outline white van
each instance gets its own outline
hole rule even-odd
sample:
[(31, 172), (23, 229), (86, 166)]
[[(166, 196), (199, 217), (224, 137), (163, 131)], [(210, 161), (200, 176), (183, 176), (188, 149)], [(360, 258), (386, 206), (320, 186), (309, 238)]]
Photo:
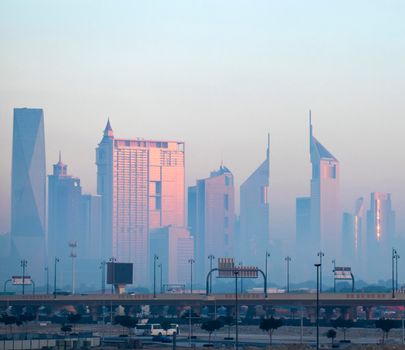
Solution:
[(134, 331), (135, 335), (140, 336), (149, 336), (164, 335), (165, 333), (160, 324), (152, 324), (146, 323), (148, 324), (137, 324), (134, 329)]
[(168, 336), (173, 336), (174, 333), (176, 333), (176, 335), (179, 335), (180, 331), (179, 325), (177, 324), (171, 323), (170, 326), (171, 327), (167, 329), (164, 334)]

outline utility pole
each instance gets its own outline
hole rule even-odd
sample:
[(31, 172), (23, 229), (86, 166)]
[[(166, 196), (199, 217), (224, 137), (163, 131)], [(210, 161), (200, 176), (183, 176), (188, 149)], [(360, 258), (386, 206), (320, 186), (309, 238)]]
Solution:
[(324, 256), (324, 252), (320, 251), (317, 254), (318, 258), (319, 256), (320, 272), (320, 293), (322, 293), (322, 259)]
[(239, 272), (238, 270), (234, 270), (235, 282), (235, 349), (238, 350), (238, 345), (239, 347), (238, 340), (238, 335), (239, 337), (238, 328), (239, 315), (238, 296), (238, 276)]
[(400, 257), (397, 251), (396, 250), (395, 259), (395, 275), (396, 273), (395, 282), (396, 280), (395, 284), (395, 288), (398, 293), (399, 288), (398, 277), (398, 260)]
[(154, 255), (154, 262), (153, 279), (153, 298), (156, 298), (156, 262), (159, 258), (155, 253)]
[[(215, 259), (215, 256), (212, 254), (211, 253), (208, 257), (208, 258), (210, 261), (210, 271), (212, 271), (213, 265), (213, 259)], [(210, 275), (210, 283), (209, 292), (211, 295), (212, 291), (212, 272)]]
[(319, 350), (319, 302), (320, 282), (320, 272), (321, 264), (319, 263), (320, 264), (315, 264), (315, 265), (317, 272), (317, 286), (316, 305), (316, 349)]
[(111, 288), (111, 294), (114, 294), (115, 276), (115, 267), (114, 265), (117, 260), (115, 257), (111, 257), (109, 260), (111, 264), (112, 279)]
[(394, 267), (395, 257), (397, 254), (396, 250), (393, 247), (392, 249), (392, 298), (395, 298), (395, 277), (394, 273), (395, 265)]
[(75, 241), (70, 241), (68, 244), (71, 250), (70, 255), (69, 255), (72, 260), (72, 295), (76, 294), (75, 293), (75, 259), (77, 256), (76, 250), (77, 246), (77, 242)]
[(102, 294), (105, 294), (105, 268), (106, 262), (104, 259), (100, 264), (101, 276), (101, 290)]
[(49, 267), (47, 266), (45, 267), (46, 277), (46, 294), (49, 295)]
[(268, 259), (270, 256), (270, 252), (266, 251), (265, 258), (265, 274), (266, 284), (266, 288), (268, 288)]
[(56, 298), (57, 293), (56, 284), (57, 268), (57, 263), (61, 260), (57, 257), (55, 257), (54, 260), (54, 298)]
[(24, 296), (25, 292), (25, 270), (27, 266), (27, 261), (28, 260), (24, 259), (22, 260), (21, 260), (20, 264), (22, 268), (23, 272), (22, 279), (22, 293)]
[[(240, 277), (240, 292), (242, 295), (243, 291), (243, 283), (242, 274)], [(240, 269), (241, 269), (243, 265), (242, 261), (239, 262)]]
[(333, 272), (332, 270), (333, 274), (334, 288), (334, 293), (336, 293), (336, 281), (335, 277), (336, 265), (336, 260), (334, 259), (332, 260), (333, 268)]
[(288, 256), (285, 258), (287, 269), (287, 293), (289, 293), (290, 289), (290, 263), (292, 259), (290, 259), (292, 258)]
[(193, 291), (193, 265), (195, 262), (195, 260), (191, 258), (191, 259), (188, 260), (189, 264), (190, 262), (190, 292), (192, 295)]
[(162, 263), (160, 263), (159, 262), (158, 267), (160, 271), (160, 292), (162, 295), (163, 291), (163, 276)]

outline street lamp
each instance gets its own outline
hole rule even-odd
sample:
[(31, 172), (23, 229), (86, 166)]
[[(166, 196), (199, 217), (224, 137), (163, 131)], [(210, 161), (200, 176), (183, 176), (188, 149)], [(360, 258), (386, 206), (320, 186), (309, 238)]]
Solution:
[(24, 259), (20, 261), (20, 265), (21, 265), (23, 271), (22, 280), (22, 293), (24, 296), (25, 292), (25, 270), (27, 266), (27, 261), (28, 260)]
[(191, 259), (188, 260), (188, 263), (190, 263), (190, 292), (192, 295), (193, 291), (193, 265), (195, 262), (195, 260), (191, 258)]
[(162, 263), (160, 263), (159, 262), (158, 267), (160, 271), (160, 292), (162, 295), (163, 291), (163, 278)]
[(55, 257), (54, 260), (54, 298), (56, 298), (56, 284), (57, 268), (57, 263), (61, 260), (57, 257)]
[(101, 261), (101, 262), (99, 267), (101, 271), (101, 290), (102, 294), (105, 294), (105, 268), (106, 262), (105, 260)]
[[(208, 257), (208, 258), (210, 261), (210, 271), (212, 271), (213, 265), (213, 259), (215, 259), (215, 256), (212, 254), (211, 253)], [(211, 295), (212, 292), (212, 272), (210, 275), (210, 286), (209, 291)]]
[(154, 255), (154, 266), (153, 283), (153, 298), (156, 298), (156, 262), (159, 258), (155, 253)]
[(290, 279), (290, 272), (289, 274), (290, 267), (291, 257), (287, 256), (285, 259), (287, 268), (287, 293), (289, 293), (290, 289), (290, 285), (289, 287), (290, 281), (289, 281)]
[(397, 252), (396, 250), (395, 259), (395, 272), (396, 270), (395, 275), (396, 273), (395, 282), (396, 280), (395, 284), (395, 288), (398, 293), (398, 260), (400, 257), (398, 253)]
[(335, 277), (336, 265), (336, 260), (334, 259), (332, 260), (333, 268), (333, 272), (332, 270), (333, 274), (334, 288), (334, 293), (336, 293), (336, 281)]
[(236, 268), (233, 272), (233, 273), (235, 277), (235, 349), (238, 350), (238, 324), (239, 317), (238, 294), (238, 276), (239, 272)]
[[(242, 295), (243, 291), (243, 280), (241, 275), (240, 282), (240, 292)], [(244, 263), (240, 262), (238, 264), (240, 267), (241, 268), (243, 264)]]
[(270, 256), (270, 252), (266, 251), (265, 258), (265, 273), (266, 285), (266, 289), (268, 285), (268, 259)]
[(322, 258), (324, 257), (324, 253), (321, 251), (320, 250), (317, 254), (318, 258), (319, 256), (320, 272), (320, 292), (322, 292)]
[(316, 349), (319, 350), (319, 302), (320, 282), (320, 275), (321, 263), (313, 265), (316, 267), (317, 273), (317, 286), (316, 305)]
[(114, 263), (118, 260), (114, 257), (111, 257), (109, 260), (109, 261), (111, 264), (112, 279), (111, 288), (111, 294), (114, 294), (115, 277), (115, 270)]
[(69, 255), (72, 260), (72, 295), (75, 294), (75, 259), (77, 256), (76, 250), (77, 246), (77, 242), (75, 241), (70, 241), (68, 244), (71, 250), (70, 255)]
[(44, 269), (46, 273), (46, 294), (49, 295), (49, 268), (47, 265)]

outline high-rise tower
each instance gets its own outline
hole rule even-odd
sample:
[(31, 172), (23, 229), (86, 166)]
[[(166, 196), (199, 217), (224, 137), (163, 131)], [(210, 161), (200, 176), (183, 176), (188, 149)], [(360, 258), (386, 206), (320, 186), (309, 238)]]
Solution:
[[(234, 256), (234, 235), (235, 219), (234, 196), (234, 186), (233, 175), (227, 167), (221, 165), (218, 170), (211, 172), (210, 177), (198, 180), (196, 186), (189, 187), (188, 198), (189, 218), (194, 218), (193, 222), (189, 222), (190, 230), (194, 237), (196, 256), (196, 263), (197, 279), (200, 283), (204, 282), (205, 276), (208, 271), (208, 256), (213, 255), (217, 258)], [(191, 213), (194, 209), (195, 213)]]
[(311, 237), (314, 242), (318, 242), (314, 247), (314, 252), (319, 249), (323, 249), (338, 257), (340, 253), (341, 218), (340, 205), (340, 167), (339, 162), (313, 135), (313, 131), (310, 113), (310, 157), (312, 165), (311, 192), (311, 201), (310, 205), (311, 215)]
[(134, 282), (138, 285), (146, 285), (148, 281), (148, 241), (150, 229), (170, 225), (184, 227), (184, 181), (185, 175), (184, 158), (185, 154), (183, 142), (173, 141), (157, 141), (138, 139), (115, 139), (109, 120), (97, 150), (97, 184), (98, 194), (102, 196), (103, 240), (103, 254), (106, 259), (113, 256), (121, 262), (134, 262)]
[(46, 211), (46, 174), (44, 128), (43, 109), (17, 108), (14, 111), (13, 138), (12, 171), (11, 216), (11, 229), (12, 255), (15, 260), (24, 259), (28, 261), (28, 273), (32, 276), (36, 283), (42, 282), (46, 256), (45, 209)]
[(266, 252), (269, 248), (269, 241), (270, 237), (269, 228), (270, 219), (269, 196), (270, 168), (270, 137), (268, 134), (268, 141), (267, 145), (266, 158), (260, 165), (245, 181), (240, 188), (240, 231), (239, 254), (245, 264), (261, 266), (263, 262)]

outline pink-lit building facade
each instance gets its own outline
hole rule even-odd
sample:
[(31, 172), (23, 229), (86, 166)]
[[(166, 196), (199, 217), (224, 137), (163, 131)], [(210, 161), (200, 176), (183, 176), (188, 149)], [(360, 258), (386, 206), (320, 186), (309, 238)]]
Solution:
[(184, 227), (184, 221), (185, 151), (183, 142), (173, 141), (160, 141), (137, 139), (121, 139), (115, 138), (109, 121), (96, 151), (97, 177), (97, 193), (102, 196), (103, 238), (103, 254), (106, 259), (113, 255), (120, 262), (134, 262), (134, 285), (145, 285), (149, 283), (148, 272), (149, 233), (151, 229), (169, 225)]
[(335, 257), (340, 255), (341, 247), (341, 218), (342, 216), (340, 204), (340, 166), (339, 161), (313, 136), (311, 120), (310, 123), (310, 155), (312, 167), (310, 211), (311, 215), (310, 222), (312, 241), (319, 243), (314, 245), (312, 254), (321, 249), (328, 253), (333, 254)]

